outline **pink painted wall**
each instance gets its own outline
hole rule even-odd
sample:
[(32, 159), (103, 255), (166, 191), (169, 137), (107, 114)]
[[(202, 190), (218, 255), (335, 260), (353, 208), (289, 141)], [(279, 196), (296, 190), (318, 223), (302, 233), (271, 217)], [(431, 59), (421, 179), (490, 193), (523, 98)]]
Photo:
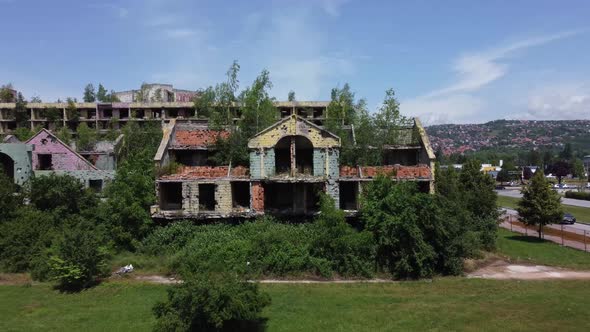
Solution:
[(96, 169), (83, 158), (79, 156), (46, 131), (42, 131), (26, 143), (35, 145), (33, 152), (33, 169), (38, 171), (38, 154), (52, 154), (52, 162), (53, 170), (94, 170)]

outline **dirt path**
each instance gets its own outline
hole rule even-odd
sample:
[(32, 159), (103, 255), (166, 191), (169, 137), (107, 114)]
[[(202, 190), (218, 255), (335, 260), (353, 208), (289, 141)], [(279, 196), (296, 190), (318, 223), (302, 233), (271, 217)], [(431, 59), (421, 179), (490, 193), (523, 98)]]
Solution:
[(468, 278), (478, 278), (504, 280), (537, 280), (560, 279), (590, 280), (590, 271), (577, 271), (554, 267), (539, 265), (533, 265), (513, 264), (502, 260), (498, 260), (477, 270), (467, 275)]

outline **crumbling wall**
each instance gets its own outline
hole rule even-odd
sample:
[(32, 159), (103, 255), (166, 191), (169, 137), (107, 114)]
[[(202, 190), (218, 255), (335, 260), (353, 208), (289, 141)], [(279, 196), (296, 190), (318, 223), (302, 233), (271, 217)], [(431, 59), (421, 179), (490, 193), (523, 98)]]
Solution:
[(340, 199), (339, 183), (333, 180), (328, 180), (326, 184), (326, 191), (329, 196), (333, 198), (335, 205), (336, 208), (339, 208), (340, 204), (339, 198)]
[(199, 212), (199, 198), (198, 181), (192, 181), (190, 182), (183, 182), (182, 187), (182, 209), (187, 213), (191, 214), (195, 214)]
[(12, 160), (13, 164), (13, 169), (12, 173), (14, 177), (14, 182), (19, 185), (23, 185), (33, 174), (32, 165), (32, 154), (33, 146), (19, 143), (4, 143), (0, 145), (0, 153), (4, 154)]
[(250, 163), (249, 161), (250, 173), (252, 178), (258, 179), (262, 177), (262, 168), (261, 161), (262, 155), (260, 151), (261, 150), (251, 150), (249, 153), (249, 157)]
[(273, 148), (269, 148), (271, 149), (265, 149), (264, 156), (264, 177), (273, 176), (276, 174), (275, 155), (275, 152)]
[(338, 179), (339, 177), (340, 172), (339, 165), (339, 157), (340, 151), (337, 149), (330, 148), (329, 150), (328, 148), (328, 177), (331, 179)]
[(321, 149), (315, 148), (313, 152), (313, 164), (314, 176), (326, 176), (326, 158), (325, 149)]
[(39, 154), (52, 154), (52, 170), (66, 170), (70, 171), (79, 170), (97, 170), (92, 164), (72, 150), (47, 131), (43, 130), (29, 140), (26, 144), (34, 145), (33, 161), (33, 169), (39, 169)]
[(231, 185), (229, 181), (218, 181), (214, 183), (216, 184), (215, 195), (216, 204), (215, 208), (215, 212), (226, 213), (230, 213), (232, 210), (232, 196)]
[(264, 210), (264, 189), (261, 182), (256, 181), (251, 183), (251, 207), (254, 211), (259, 212), (263, 212)]

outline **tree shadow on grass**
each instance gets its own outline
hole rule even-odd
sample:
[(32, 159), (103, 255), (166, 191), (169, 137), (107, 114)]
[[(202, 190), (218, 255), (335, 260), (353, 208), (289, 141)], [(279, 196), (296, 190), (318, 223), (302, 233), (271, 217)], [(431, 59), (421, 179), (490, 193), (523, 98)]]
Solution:
[(518, 235), (515, 235), (507, 237), (507, 239), (515, 241), (530, 243), (543, 243), (550, 242), (550, 241), (542, 239), (539, 239), (539, 238), (535, 236)]

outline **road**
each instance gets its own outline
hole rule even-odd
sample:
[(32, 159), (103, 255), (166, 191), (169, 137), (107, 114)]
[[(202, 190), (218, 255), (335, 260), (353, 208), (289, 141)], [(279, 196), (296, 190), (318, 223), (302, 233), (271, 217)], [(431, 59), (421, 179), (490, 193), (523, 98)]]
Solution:
[[(565, 225), (563, 226), (571, 229), (574, 229), (581, 232), (585, 231), (590, 232), (590, 224), (574, 223), (576, 224), (569, 225)], [(506, 213), (517, 217), (518, 213), (516, 210), (507, 208), (502, 208), (500, 209), (506, 212)], [(561, 225), (556, 224), (552, 224), (552, 225), (545, 226), (548, 227), (556, 229), (561, 229)]]
[[(590, 201), (572, 199), (570, 198), (566, 198), (562, 197), (561, 201), (563, 205), (568, 205), (581, 207), (590, 208)], [(497, 190), (495, 191), (499, 194), (497, 195), (516, 198), (522, 198), (522, 194), (521, 194), (520, 190)]]

